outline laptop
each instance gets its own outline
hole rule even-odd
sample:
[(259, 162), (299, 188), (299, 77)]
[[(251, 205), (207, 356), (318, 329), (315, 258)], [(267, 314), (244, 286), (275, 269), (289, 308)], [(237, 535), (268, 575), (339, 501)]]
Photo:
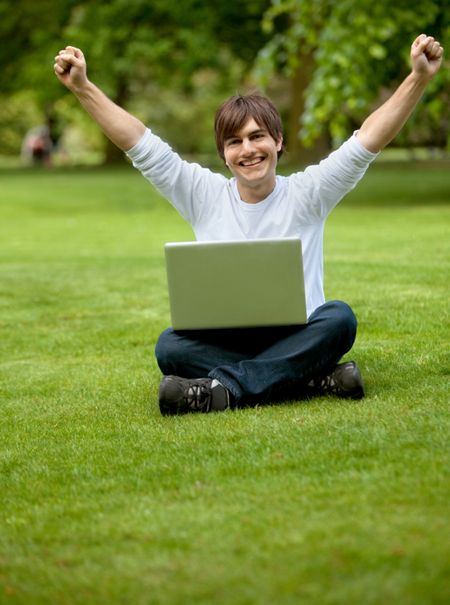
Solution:
[(307, 322), (301, 240), (297, 238), (234, 241), (192, 242), (165, 243), (165, 252), (168, 288), (172, 326), (176, 330), (185, 330), (258, 327), (302, 324)]

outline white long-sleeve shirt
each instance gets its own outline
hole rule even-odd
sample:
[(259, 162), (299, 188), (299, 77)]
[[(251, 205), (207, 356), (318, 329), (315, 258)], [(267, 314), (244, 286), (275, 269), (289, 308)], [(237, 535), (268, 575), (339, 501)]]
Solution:
[(325, 220), (332, 209), (359, 181), (376, 155), (366, 150), (354, 135), (318, 164), (287, 176), (277, 176), (275, 188), (270, 195), (259, 203), (251, 204), (240, 199), (235, 177), (229, 178), (193, 163), (186, 162), (163, 141), (147, 129), (141, 139), (127, 154), (134, 165), (170, 202), (191, 225), (198, 241), (237, 240), (267, 238), (300, 237), (302, 243), (307, 310), (308, 316), (325, 301), (323, 287), (323, 231)]

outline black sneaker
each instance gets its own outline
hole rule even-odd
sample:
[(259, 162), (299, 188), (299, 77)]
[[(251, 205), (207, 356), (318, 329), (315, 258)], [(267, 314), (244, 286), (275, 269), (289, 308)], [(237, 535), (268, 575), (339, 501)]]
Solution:
[(175, 376), (165, 376), (160, 383), (159, 394), (159, 402), (161, 414), (166, 415), (170, 415), (183, 414), (191, 412), (198, 412), (207, 413), (213, 411), (222, 411), (230, 407), (230, 393), (219, 381), (210, 378), (192, 379), (187, 379)]
[(333, 394), (339, 397), (343, 398), (360, 399), (364, 397), (364, 389), (362, 377), (359, 369), (354, 361), (338, 364), (331, 374), (318, 379), (313, 380), (311, 384), (315, 394)]

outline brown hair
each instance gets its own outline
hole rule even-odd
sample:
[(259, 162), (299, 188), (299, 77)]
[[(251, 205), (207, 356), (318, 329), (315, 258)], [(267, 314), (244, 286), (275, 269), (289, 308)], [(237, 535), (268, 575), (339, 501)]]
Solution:
[[(238, 95), (231, 97), (227, 100), (218, 108), (215, 118), (215, 136), (217, 149), (220, 157), (224, 160), (224, 148), (225, 140), (234, 136), (246, 123), (250, 119), (254, 119), (258, 126), (266, 128), (272, 138), (277, 142), (282, 138), (282, 125), (281, 118), (274, 104), (266, 97), (254, 94), (244, 96)], [(278, 153), (278, 159), (284, 151), (284, 144)]]

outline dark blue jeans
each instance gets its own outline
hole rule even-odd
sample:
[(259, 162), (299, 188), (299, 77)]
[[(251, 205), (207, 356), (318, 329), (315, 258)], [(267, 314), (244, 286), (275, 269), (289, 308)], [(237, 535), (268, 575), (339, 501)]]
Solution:
[(158, 364), (163, 374), (192, 378), (210, 377), (219, 380), (234, 395), (237, 407), (272, 401), (303, 397), (309, 382), (313, 379), (331, 372), (343, 355), (350, 350), (355, 339), (357, 323), (352, 310), (347, 304), (340, 301), (330, 301), (315, 310), (305, 325), (262, 328), (185, 331), (175, 331), (170, 328), (162, 333), (157, 343), (155, 352)]

